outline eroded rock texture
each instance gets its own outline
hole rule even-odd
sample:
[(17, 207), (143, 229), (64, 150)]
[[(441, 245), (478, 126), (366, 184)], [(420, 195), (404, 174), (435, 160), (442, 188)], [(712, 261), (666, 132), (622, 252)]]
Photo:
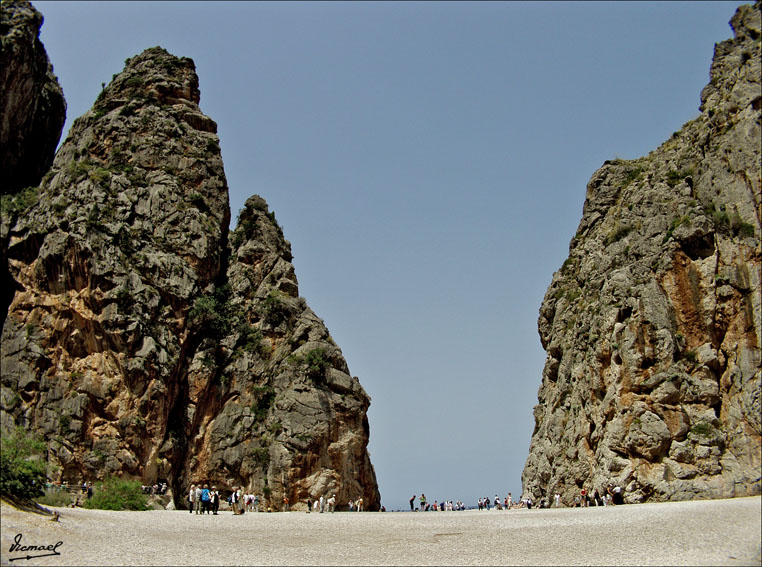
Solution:
[(648, 156), (632, 161), (608, 161), (589, 181), (583, 216), (563, 267), (556, 272), (541, 307), (538, 327), (547, 358), (534, 415), (536, 423), (522, 481), (526, 492), (538, 497), (560, 492), (568, 504), (582, 487), (604, 489), (610, 481), (625, 487), (626, 502), (728, 497), (760, 493), (760, 340), (762, 325), (760, 261), (761, 176), (760, 3), (740, 7), (731, 22), (736, 38), (717, 44), (710, 74), (711, 82), (702, 92), (701, 114)]
[(44, 18), (28, 1), (4, 0), (0, 6), (0, 146), (0, 175), (2, 179), (0, 193), (5, 194), (15, 193), (24, 188), (38, 184), (52, 162), (65, 120), (66, 105), (62, 91), (43, 45), (39, 39), (39, 33)]
[(4, 227), (14, 293), (2, 333), (2, 426), (21, 425), (42, 433), (49, 444), (50, 477), (73, 481), (123, 474), (150, 483), (167, 479), (180, 506), (191, 483), (208, 482), (224, 490), (240, 485), (257, 491), (279, 509), (285, 495), (292, 502), (331, 493), (342, 503), (361, 497), (370, 508), (378, 507), (378, 489), (367, 451), (369, 400), (322, 323), (300, 298), (288, 243), (261, 197), (250, 198), (234, 233), (229, 233), (229, 202), (215, 122), (200, 111), (198, 81), (192, 60), (174, 57), (157, 46), (127, 61), (125, 69), (101, 93), (92, 109), (76, 121), (36, 194), (37, 203), (16, 213)]

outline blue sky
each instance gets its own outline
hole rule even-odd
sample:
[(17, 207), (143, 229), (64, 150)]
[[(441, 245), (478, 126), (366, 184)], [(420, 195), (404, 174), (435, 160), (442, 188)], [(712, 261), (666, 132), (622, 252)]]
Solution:
[(474, 504), (478, 497), (520, 493), (544, 359), (537, 332), (538, 309), (554, 272), (563, 262), (580, 219), (588, 179), (608, 159), (645, 156), (698, 113), (700, 91), (708, 82), (714, 43), (733, 37), (728, 23), (740, 2), (33, 2), (46, 18), (41, 35), (68, 102), (67, 132), (72, 121), (90, 108), (101, 89), (130, 57), (156, 44), (195, 61), (200, 80), (201, 109), (218, 123), (233, 218), (250, 194), (261, 194), (268, 202), (292, 246), (301, 295), (324, 321), (370, 397), (370, 450), (385, 507), (402, 508), (413, 493)]

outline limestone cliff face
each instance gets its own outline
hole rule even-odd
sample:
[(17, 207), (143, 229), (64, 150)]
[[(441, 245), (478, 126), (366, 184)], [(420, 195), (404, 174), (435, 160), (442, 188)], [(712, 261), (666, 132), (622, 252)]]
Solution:
[(0, 12), (0, 121), (0, 170), (2, 177), (0, 192), (4, 194), (15, 193), (24, 188), (37, 185), (52, 162), (65, 120), (66, 106), (62, 91), (45, 50), (39, 38), (39, 33), (43, 20), (42, 15), (32, 7), (28, 1), (2, 1)]
[(66, 106), (62, 91), (39, 37), (43, 17), (27, 1), (3, 0), (0, 6), (0, 192), (3, 198), (0, 207), (0, 324), (4, 321), (8, 306), (12, 298), (14, 285), (7, 268), (7, 231), (18, 204), (29, 200), (34, 191), (25, 189), (39, 184), (42, 177), (51, 165), (65, 120)]
[(369, 400), (321, 322), (299, 297), (288, 244), (263, 199), (250, 198), (236, 231), (229, 234), (229, 201), (215, 122), (200, 112), (198, 81), (193, 62), (154, 47), (133, 58), (102, 92), (91, 110), (77, 120), (36, 192), (36, 204), (17, 210), (6, 225), (9, 271), (15, 290), (2, 331), (2, 393), (0, 411), (3, 428), (21, 424), (43, 434), (48, 442), (51, 477), (74, 481), (126, 474), (148, 483), (167, 479), (180, 506), (191, 482), (210, 482), (225, 490), (239, 484), (259, 491), (279, 507), (284, 495), (292, 501), (331, 492), (344, 499), (363, 497), (367, 505), (378, 507), (378, 490), (367, 452)]
[(614, 481), (624, 487), (626, 502), (727, 497), (760, 493), (760, 376), (762, 323), (760, 225), (762, 217), (760, 155), (762, 93), (760, 89), (760, 4), (740, 7), (731, 22), (736, 38), (717, 44), (710, 74), (711, 82), (702, 92), (701, 114), (648, 156), (632, 161), (605, 162), (588, 184), (583, 216), (563, 267), (555, 274), (540, 310), (538, 328), (547, 357), (534, 414), (536, 423), (522, 480), (525, 492), (538, 497), (560, 492), (568, 504), (583, 486), (592, 491)]
[(379, 509), (380, 501), (374, 473), (367, 451), (369, 429), (366, 414), (370, 400), (356, 378), (351, 377), (341, 352), (321, 321), (299, 296), (289, 244), (264, 200), (256, 195), (247, 201), (231, 239), (231, 255), (225, 286), (217, 288), (215, 295), (198, 298), (192, 314), (206, 335), (192, 359), (189, 374), (185, 437), (192, 446), (179, 466), (185, 472), (186, 484), (208, 478), (223, 484), (248, 484), (260, 493), (268, 494), (278, 506), (285, 496), (300, 509), (308, 498), (335, 495), (341, 507), (361, 496), (369, 510)]

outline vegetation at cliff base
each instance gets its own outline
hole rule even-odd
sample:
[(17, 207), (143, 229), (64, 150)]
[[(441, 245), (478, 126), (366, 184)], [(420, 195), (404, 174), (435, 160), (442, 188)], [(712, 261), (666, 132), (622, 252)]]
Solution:
[(43, 506), (60, 507), (68, 507), (72, 504), (73, 498), (71, 493), (54, 487), (46, 489), (44, 495), (34, 499), (37, 503)]
[(86, 499), (83, 507), (92, 509), (143, 511), (149, 509), (147, 502), (147, 498), (142, 489), (140, 481), (134, 480), (127, 480), (114, 477), (109, 477), (104, 481), (96, 485), (92, 498)]
[(35, 436), (28, 434), (24, 428), (18, 426), (13, 432), (3, 432), (0, 453), (0, 493), (5, 496), (27, 499), (36, 498), (43, 495), (46, 478), (46, 462), (45, 457), (46, 447), (45, 443)]

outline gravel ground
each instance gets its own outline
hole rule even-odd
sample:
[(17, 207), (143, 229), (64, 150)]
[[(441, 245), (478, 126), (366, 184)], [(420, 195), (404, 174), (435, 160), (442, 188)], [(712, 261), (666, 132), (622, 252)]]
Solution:
[[(249, 513), (239, 517), (223, 511), (217, 516), (201, 516), (180, 511), (118, 512), (60, 508), (61, 521), (17, 510), (3, 501), (2, 508), (0, 564), (7, 565), (542, 565), (761, 565), (762, 498), (754, 497), (724, 500), (660, 503), (581, 509), (485, 511), (409, 513)], [(49, 546), (61, 542), (56, 556), (26, 558), (46, 551), (9, 551), (20, 533), (22, 546)]]

